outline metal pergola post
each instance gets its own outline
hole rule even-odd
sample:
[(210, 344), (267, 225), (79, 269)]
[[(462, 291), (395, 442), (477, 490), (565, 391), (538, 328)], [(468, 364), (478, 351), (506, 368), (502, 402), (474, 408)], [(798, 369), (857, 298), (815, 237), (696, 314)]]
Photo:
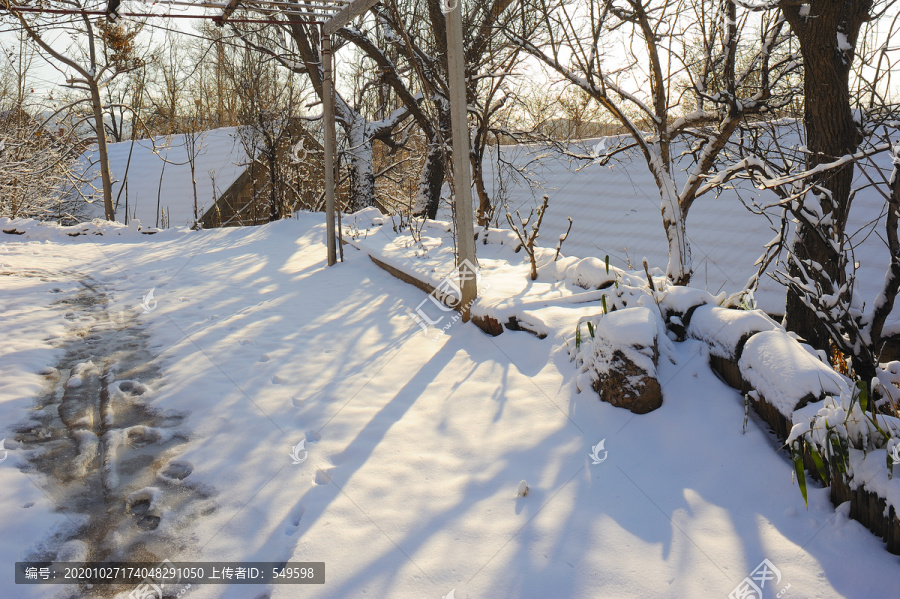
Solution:
[(475, 268), (476, 261), (474, 236), (471, 168), (469, 157), (470, 142), (467, 115), (467, 91), (465, 77), (465, 64), (461, 0), (456, 0), (456, 6), (445, 12), (447, 31), (448, 57), (448, 72), (452, 137), (452, 150), (454, 202), (457, 234), (457, 265), (460, 279), (461, 301), (461, 315), (463, 321), (469, 321), (471, 305), (477, 296), (477, 284)]
[(380, 0), (354, 0), (350, 2), (334, 2), (342, 7), (322, 24), (320, 41), (323, 76), (323, 125), (325, 164), (326, 225), (328, 265), (332, 266), (337, 262), (335, 229), (336, 211), (335, 203), (336, 187), (336, 175), (335, 171), (336, 153), (335, 102), (332, 35), (355, 17), (363, 14)]

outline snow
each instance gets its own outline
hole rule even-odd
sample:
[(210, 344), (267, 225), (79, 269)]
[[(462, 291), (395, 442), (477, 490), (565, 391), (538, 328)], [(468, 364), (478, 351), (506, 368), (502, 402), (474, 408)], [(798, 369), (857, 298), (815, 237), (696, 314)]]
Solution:
[(144, 234), (161, 234), (160, 230), (144, 227), (138, 219), (131, 220), (128, 226), (99, 219), (64, 227), (49, 225), (45, 222), (32, 219), (18, 219), (0, 218), (0, 231), (9, 234), (23, 235), (29, 240), (58, 240), (66, 236), (70, 237), (85, 236), (109, 236), (138, 238)]
[[(158, 530), (146, 532), (124, 521), (109, 541), (116, 546), (171, 538), (160, 560), (325, 561), (327, 583), (302, 588), (304, 598), (445, 597), (523, 597), (725, 597), (765, 558), (777, 566), (790, 596), (841, 597), (894, 596), (896, 561), (862, 525), (835, 514), (826, 490), (810, 486), (807, 512), (786, 459), (772, 450), (770, 434), (754, 425), (742, 436), (743, 401), (706, 366), (704, 344), (694, 340), (672, 345), (657, 372), (666, 400), (658, 411), (639, 417), (575, 390), (576, 372), (565, 351), (576, 321), (597, 311), (597, 304), (553, 303), (585, 292), (548, 263), (533, 283), (521, 255), (501, 244), (477, 245), (487, 277), (495, 271), (498, 292), (485, 300), (500, 304), (503, 293), (529, 293), (504, 299), (540, 319), (552, 334), (543, 340), (518, 331), (491, 338), (470, 324), (458, 323), (437, 338), (423, 333), (407, 314), (427, 296), (376, 267), (364, 252), (345, 246), (346, 262), (327, 268), (323, 216), (302, 214), (295, 219), (258, 227), (144, 234), (120, 225), (103, 225), (101, 235), (73, 236), (37, 226), (21, 235), (0, 235), (0, 434), (10, 455), (0, 465), (0, 562), (7, 565), (44, 550), (77, 558), (88, 550), (66, 535), (87, 517), (60, 503), (54, 479), (24, 469), (41, 450), (13, 440), (18, 424), (30, 421), (55, 372), (82, 330), (107, 336), (107, 326), (125, 326), (123, 338), (143, 346), (156, 377), (141, 378), (97, 344), (94, 366), (111, 359), (116, 392), (181, 425), (148, 425), (131, 436), (151, 442), (155, 431), (180, 432), (159, 456), (162, 468), (153, 483), (130, 485), (131, 454), (163, 446), (117, 444), (116, 466), (122, 495), (115, 514), (142, 504), (161, 518)], [(375, 230), (365, 240), (384, 239), (398, 265), (416, 264), (416, 273), (440, 280), (448, 268), (448, 240), (434, 226), (421, 241), (438, 249), (416, 258), (417, 241), (402, 249)], [(190, 598), (298, 597), (295, 586), (197, 585), (189, 591)], [(63, 587), (14, 585), (11, 567), (0, 570), (0, 596), (26, 599), (58, 596)], [(615, 317), (630, 336), (655, 308), (653, 303)], [(294, 465), (290, 449), (304, 439), (308, 458)], [(139, 305), (152, 288), (158, 307), (146, 313)], [(590, 453), (602, 441), (608, 458), (596, 465)], [(94, 305), (72, 303), (80, 293), (95, 297), (103, 297)], [(146, 385), (148, 392), (134, 395), (130, 380)], [(526, 496), (515, 495), (522, 480), (529, 481)]]
[(686, 314), (692, 308), (711, 303), (719, 303), (724, 299), (724, 295), (714, 296), (704, 290), (683, 286), (673, 286), (667, 288), (664, 296), (661, 301), (661, 305), (670, 313)]
[(849, 483), (851, 488), (856, 489), (861, 487), (885, 499), (887, 506), (893, 506), (896, 513), (900, 514), (900, 465), (895, 465), (893, 478), (889, 478), (887, 468), (887, 449), (879, 449), (867, 452), (851, 448), (850, 453), (849, 469), (853, 472), (853, 478)]
[(812, 356), (794, 339), (781, 330), (770, 330), (754, 334), (745, 345), (738, 365), (745, 381), (783, 415), (790, 419), (799, 401), (810, 395), (818, 399), (827, 394), (837, 395), (848, 392), (848, 383), (846, 379)]
[(609, 271), (606, 261), (595, 258), (585, 258), (577, 263), (573, 268), (574, 271), (572, 275), (575, 284), (586, 289), (599, 289), (611, 285), (616, 279), (616, 270)]
[(639, 347), (652, 347), (656, 340), (658, 314), (654, 315), (649, 308), (637, 307), (613, 312), (599, 319), (598, 328), (598, 338), (607, 338), (613, 340), (618, 344)]
[[(643, 256), (647, 258), (651, 267), (665, 268), (668, 261), (668, 249), (660, 212), (660, 192), (643, 158), (623, 154), (606, 166), (595, 163), (571, 162), (560, 154), (543, 146), (523, 146), (503, 146), (503, 158), (527, 170), (536, 187), (532, 189), (519, 177), (511, 178), (504, 172), (510, 210), (525, 210), (538, 205), (542, 196), (546, 193), (551, 198), (538, 243), (555, 247), (557, 236), (566, 231), (569, 216), (574, 222), (571, 232), (562, 247), (563, 254), (582, 258), (593, 257), (603, 260), (609, 254), (611, 265), (626, 270), (640, 269)], [(690, 244), (694, 273), (691, 285), (716, 295), (723, 291), (731, 293), (741, 290), (755, 270), (753, 264), (774, 234), (765, 219), (750, 214), (740, 202), (735, 192), (726, 190), (717, 199), (711, 194), (697, 200), (687, 218), (686, 238)], [(771, 313), (783, 312), (784, 292), (778, 284), (764, 276), (758, 296), (761, 308)], [(497, 174), (496, 155), (485, 161), (485, 177), (491, 176), (494, 182), (488, 181), (488, 191), (494, 191), (501, 175)], [(579, 144), (591, 149), (603, 140), (599, 139), (585, 140)]]
[(846, 33), (839, 31), (837, 33), (837, 48), (843, 52), (851, 51), (854, 49), (852, 44), (848, 40)]
[(690, 337), (706, 342), (710, 348), (710, 352), (714, 355), (728, 359), (736, 358), (736, 351), (741, 340), (747, 335), (761, 331), (778, 330), (784, 330), (761, 310), (744, 310), (728, 309), (713, 305), (703, 305), (693, 312), (686, 332)]
[[(836, 434), (848, 448), (847, 473), (847, 482), (851, 489), (863, 488), (885, 499), (887, 506), (893, 506), (896, 512), (900, 512), (900, 476), (894, 478), (891, 474), (900, 474), (896, 459), (893, 473), (889, 473), (887, 466), (888, 453), (894, 454), (900, 442), (900, 421), (897, 417), (881, 414), (877, 415), (877, 427), (870, 415), (864, 412), (857, 396), (845, 392), (835, 397), (831, 396), (796, 411), (793, 416), (793, 426), (787, 441), (789, 445), (801, 437), (815, 446), (820, 455), (827, 456), (832, 453), (832, 434)], [(885, 438), (881, 431), (885, 432), (893, 438)]]

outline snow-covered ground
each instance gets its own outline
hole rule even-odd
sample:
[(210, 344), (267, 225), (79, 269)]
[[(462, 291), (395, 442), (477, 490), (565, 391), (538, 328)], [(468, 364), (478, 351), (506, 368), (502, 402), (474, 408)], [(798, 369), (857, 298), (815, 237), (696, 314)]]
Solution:
[[(97, 589), (79, 594), (65, 587), (14, 585), (12, 563), (26, 558), (118, 554), (176, 561), (325, 561), (327, 582), (321, 586), (194, 586), (186, 597), (472, 598), (727, 597), (766, 558), (780, 574), (764, 586), (765, 597), (893, 597), (899, 593), (898, 562), (870, 532), (831, 506), (826, 489), (810, 488), (808, 512), (791, 477), (791, 465), (757, 420), (742, 434), (744, 407), (741, 397), (712, 374), (701, 342), (675, 343), (671, 361), (661, 360), (658, 373), (665, 401), (659, 410), (639, 417), (601, 402), (593, 392), (576, 393), (577, 371), (566, 348), (572, 315), (561, 315), (545, 340), (520, 331), (491, 338), (472, 325), (458, 323), (441, 335), (425, 334), (409, 315), (427, 296), (374, 266), (365, 254), (347, 246), (345, 263), (326, 269), (322, 216), (305, 215), (262, 227), (191, 232), (181, 229), (148, 235), (107, 225), (106, 234), (71, 237), (54, 230), (0, 236), (0, 432), (7, 450), (0, 455), (0, 597), (102, 596)], [(123, 439), (102, 469), (105, 528), (73, 542), (70, 531), (90, 520), (81, 503), (67, 501), (79, 490), (53, 477), (45, 456), (56, 441), (14, 441), (25, 430), (40, 432), (57, 397), (91, 387), (87, 354), (114, 394), (100, 424), (75, 421), (104, 439)], [(137, 405), (154, 421), (143, 428), (128, 420)], [(89, 452), (92, 433), (81, 432), (78, 449)], [(156, 461), (138, 459), (157, 448)], [(517, 497), (521, 479), (531, 490)]]

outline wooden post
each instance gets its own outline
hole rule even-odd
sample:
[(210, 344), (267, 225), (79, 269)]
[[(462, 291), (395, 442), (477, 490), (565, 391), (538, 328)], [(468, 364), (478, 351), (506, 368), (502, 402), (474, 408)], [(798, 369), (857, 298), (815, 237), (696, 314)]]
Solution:
[(473, 204), (471, 192), (471, 170), (469, 157), (470, 145), (467, 115), (467, 101), (461, 0), (456, 0), (456, 5), (445, 4), (445, 14), (447, 30), (448, 60), (448, 71), (452, 136), (453, 187), (455, 195), (454, 201), (457, 236), (457, 266), (459, 271), (461, 296), (461, 315), (463, 321), (468, 321), (470, 316), (470, 306), (477, 296), (477, 283), (474, 269), (476, 264), (473, 219)]
[(326, 215), (326, 226), (328, 266), (336, 264), (335, 216), (335, 120), (332, 55), (332, 40), (330, 34), (324, 34), (321, 41), (321, 54), (323, 69), (323, 120), (324, 136)]

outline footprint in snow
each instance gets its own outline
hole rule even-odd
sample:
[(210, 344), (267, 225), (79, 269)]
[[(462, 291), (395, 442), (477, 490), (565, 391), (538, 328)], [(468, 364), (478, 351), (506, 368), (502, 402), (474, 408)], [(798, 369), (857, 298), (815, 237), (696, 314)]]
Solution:
[(147, 390), (146, 386), (139, 381), (129, 380), (121, 380), (114, 383), (111, 390), (115, 393), (117, 392), (123, 396), (136, 396), (143, 395)]
[(259, 359), (259, 362), (267, 362), (270, 360), (270, 356), (267, 354), (262, 354)]
[(159, 489), (148, 487), (130, 494), (127, 498), (125, 504), (125, 509), (127, 513), (131, 514), (136, 525), (142, 530), (147, 531), (154, 530), (158, 527), (161, 520), (162, 513), (159, 504)]
[(277, 385), (284, 384), (287, 380), (277, 375), (276, 375), (271, 378), (272, 383)]
[(333, 467), (329, 468), (324, 468), (326, 469), (318, 468), (316, 471), (314, 482), (317, 485), (326, 485), (331, 482), (332, 478)]
[(305, 512), (305, 508), (301, 505), (297, 505), (291, 512), (288, 519), (289, 523), (288, 527), (284, 531), (287, 536), (292, 536), (297, 530), (300, 524), (300, 522)]
[(307, 442), (317, 442), (321, 440), (321, 434), (311, 428), (310, 430), (306, 431), (305, 436)]
[(161, 478), (169, 482), (180, 482), (189, 476), (193, 470), (193, 466), (189, 462), (179, 461), (172, 461), (163, 469), (158, 473)]

